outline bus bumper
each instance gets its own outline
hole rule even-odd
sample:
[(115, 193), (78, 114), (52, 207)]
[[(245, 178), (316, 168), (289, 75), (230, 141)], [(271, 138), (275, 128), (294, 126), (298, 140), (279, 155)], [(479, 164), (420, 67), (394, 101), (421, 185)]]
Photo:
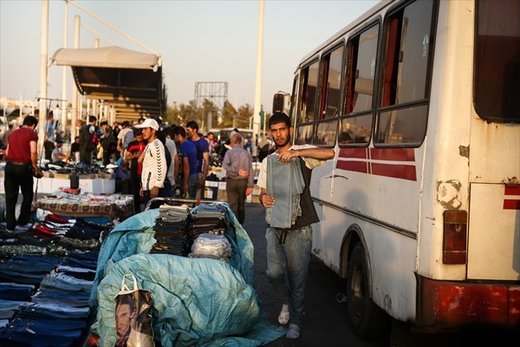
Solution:
[(417, 326), (454, 327), (452, 328), (475, 325), (484, 325), (515, 328), (520, 326), (520, 284), (473, 283), (452, 281), (442, 281), (434, 280), (417, 275), (418, 292), (417, 303)]

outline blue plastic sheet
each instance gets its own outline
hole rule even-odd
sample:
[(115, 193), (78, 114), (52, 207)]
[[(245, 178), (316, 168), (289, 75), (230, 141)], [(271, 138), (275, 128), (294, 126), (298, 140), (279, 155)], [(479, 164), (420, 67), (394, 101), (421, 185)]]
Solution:
[(103, 242), (99, 255), (97, 272), (91, 297), (91, 306), (97, 310), (96, 322), (91, 328), (101, 336), (101, 346), (113, 346), (117, 338), (114, 319), (115, 302), (114, 298), (119, 292), (123, 275), (130, 273), (137, 277), (139, 289), (150, 290), (153, 294), (154, 318), (154, 331), (162, 346), (261, 346), (273, 341), (285, 334), (285, 329), (269, 325), (260, 305), (254, 287), (254, 262), (252, 241), (226, 205), (231, 226), (225, 232), (232, 246), (232, 257), (229, 263), (213, 259), (189, 258), (164, 254), (148, 254), (155, 242), (153, 226), (159, 213), (158, 209), (143, 212), (132, 217), (115, 227)]

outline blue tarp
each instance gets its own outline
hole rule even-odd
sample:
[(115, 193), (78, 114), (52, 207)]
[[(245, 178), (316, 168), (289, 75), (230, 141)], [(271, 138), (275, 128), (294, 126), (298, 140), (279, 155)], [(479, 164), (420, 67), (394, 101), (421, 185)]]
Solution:
[(129, 218), (114, 228), (103, 242), (100, 252), (97, 271), (91, 298), (91, 307), (97, 311), (97, 317), (92, 329), (101, 336), (101, 346), (113, 346), (117, 338), (115, 326), (115, 298), (120, 289), (122, 278), (125, 274), (133, 274), (137, 279), (139, 288), (151, 291), (153, 295), (154, 317), (154, 331), (163, 346), (260, 346), (273, 341), (285, 334), (285, 329), (269, 325), (254, 289), (253, 246), (249, 237), (226, 204), (228, 218), (232, 225), (226, 229), (226, 235), (232, 246), (232, 257), (229, 263), (213, 259), (191, 258), (162, 254), (148, 254), (155, 242), (153, 226), (159, 213), (158, 209), (146, 211)]

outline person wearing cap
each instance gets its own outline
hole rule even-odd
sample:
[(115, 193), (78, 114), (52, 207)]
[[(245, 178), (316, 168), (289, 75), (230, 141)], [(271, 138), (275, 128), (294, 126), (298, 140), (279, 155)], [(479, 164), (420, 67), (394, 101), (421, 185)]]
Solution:
[(240, 224), (244, 224), (245, 214), (245, 204), (246, 196), (250, 194), (254, 185), (254, 173), (252, 165), (252, 158), (249, 152), (242, 147), (242, 135), (238, 132), (232, 131), (229, 138), (231, 149), (226, 152), (223, 161), (223, 167), (226, 171), (226, 184), (227, 200), (232, 210)]
[(159, 124), (155, 119), (148, 118), (141, 124), (135, 125), (135, 128), (142, 129), (143, 140), (147, 143), (146, 147), (139, 157), (138, 162), (142, 163), (141, 184), (141, 196), (145, 205), (147, 204), (149, 200), (159, 196), (160, 189), (164, 187), (164, 182), (167, 172), (165, 152), (164, 146), (160, 140), (157, 137), (156, 133), (159, 129)]

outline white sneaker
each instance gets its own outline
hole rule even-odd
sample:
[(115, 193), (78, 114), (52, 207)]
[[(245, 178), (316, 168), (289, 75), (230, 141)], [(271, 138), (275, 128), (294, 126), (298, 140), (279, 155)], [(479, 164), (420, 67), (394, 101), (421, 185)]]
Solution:
[(282, 308), (278, 317), (278, 320), (279, 324), (284, 325), (288, 323), (290, 318), (290, 314), (288, 304), (284, 304), (283, 303)]
[(299, 338), (300, 334), (300, 328), (298, 325), (294, 324), (291, 323), (286, 334), (286, 337), (290, 339), (295, 339)]

